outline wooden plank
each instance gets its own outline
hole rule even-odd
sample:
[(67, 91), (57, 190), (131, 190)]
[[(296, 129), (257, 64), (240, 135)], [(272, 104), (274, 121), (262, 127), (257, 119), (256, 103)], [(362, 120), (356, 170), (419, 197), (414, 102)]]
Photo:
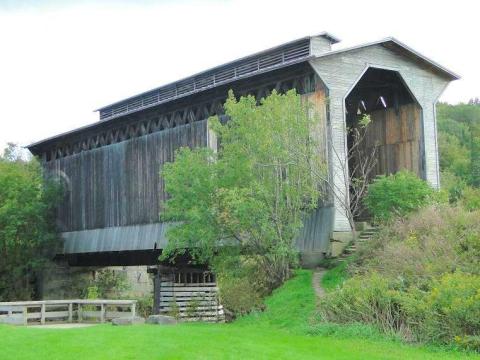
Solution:
[(216, 292), (218, 291), (218, 287), (197, 287), (193, 286), (173, 287), (163, 287), (162, 285), (162, 291), (166, 292), (173, 291), (176, 293), (179, 292)]
[(211, 283), (181, 283), (165, 282), (161, 282), (161, 286), (164, 287), (170, 288), (173, 287), (180, 287), (178, 288), (187, 287), (217, 287), (216, 283), (215, 282)]
[(409, 140), (408, 137), (408, 114), (409, 112), (408, 107), (402, 107), (399, 109), (400, 115), (400, 133), (401, 135), (399, 141), (403, 143), (405, 143)]
[(0, 308), (0, 312), (19, 312), (19, 313), (23, 312), (23, 305), (1, 305)]
[(33, 319), (34, 320), (40, 320), (42, 316), (41, 312), (28, 312), (26, 316), (27, 318), (27, 320)]
[[(206, 301), (198, 300), (200, 301), (195, 301), (195, 303), (201, 306), (214, 306), (218, 304), (218, 301), (213, 300), (211, 301)], [(175, 303), (180, 306), (186, 306), (192, 303), (192, 300), (188, 300), (180, 301), (176, 300)], [(161, 301), (160, 304), (160, 306), (169, 306), (171, 305), (173, 301)]]
[(67, 318), (68, 320), (69, 316), (69, 311), (51, 311), (45, 313), (45, 318)]
[(126, 317), (131, 315), (131, 311), (119, 312), (121, 311), (106, 311), (105, 314), (105, 318), (109, 320), (112, 319), (117, 318), (121, 318)]
[(209, 293), (187, 292), (179, 292), (175, 293), (167, 293), (161, 294), (160, 298), (163, 299), (163, 298), (168, 299), (175, 298), (178, 300), (186, 299), (188, 300), (192, 298), (193, 297), (198, 297), (206, 299), (216, 299), (218, 295), (217, 294), (219, 293), (215, 292)]
[(86, 310), (82, 310), (82, 317), (83, 319), (90, 318), (96, 318), (100, 319), (101, 317), (101, 311)]
[[(186, 311), (180, 311), (179, 316), (179, 317), (184, 318), (188, 318), (193, 316), (194, 317), (213, 316), (223, 315), (223, 312), (218, 311), (214, 309), (210, 310), (206, 309), (208, 310), (202, 310), (196, 311), (192, 314), (188, 314), (188, 312)], [(170, 309), (166, 309), (161, 311), (164, 313), (168, 313)]]
[[(218, 309), (222, 306), (218, 305), (206, 305), (204, 306), (197, 306), (195, 309), (199, 311), (206, 310), (213, 310)], [(177, 304), (179, 309), (182, 311), (189, 308), (189, 304), (183, 304), (181, 305)], [(164, 306), (160, 306), (161, 309), (171, 309), (170, 303), (169, 305)]]

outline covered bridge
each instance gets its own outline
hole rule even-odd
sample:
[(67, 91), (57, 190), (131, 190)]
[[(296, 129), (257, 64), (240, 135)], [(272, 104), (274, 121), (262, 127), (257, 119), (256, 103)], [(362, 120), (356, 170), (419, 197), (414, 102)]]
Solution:
[[(39, 158), (48, 173), (61, 179), (67, 190), (58, 212), (58, 222), (64, 242), (62, 254), (71, 266), (153, 265), (158, 263), (158, 255), (166, 243), (165, 230), (170, 225), (160, 222), (159, 217), (166, 194), (160, 172), (164, 163), (173, 160), (175, 150), (182, 146), (207, 146), (215, 148), (216, 143), (208, 128), (208, 117), (221, 114), (228, 90), (233, 89), (236, 95), (252, 94), (259, 98), (269, 94), (274, 89), (285, 91), (293, 88), (312, 101), (322, 120), (323, 153), (328, 161), (330, 174), (337, 187), (348, 193), (345, 181), (346, 154), (348, 147), (347, 125), (357, 120), (358, 114), (369, 113), (373, 121), (366, 146), (378, 145), (376, 174), (391, 173), (403, 168), (410, 169), (435, 187), (439, 187), (439, 166), (437, 144), (435, 104), (450, 81), (457, 79), (457, 75), (393, 38), (339, 50), (331, 49), (339, 40), (326, 32), (315, 36), (308, 36), (228, 63), (98, 109), (100, 121), (29, 145), (29, 150)], [(325, 203), (306, 220), (303, 232), (297, 241), (297, 246), (305, 259), (319, 258), (330, 251), (330, 240), (335, 232), (347, 232), (351, 229), (342, 208), (333, 197), (331, 203)]]

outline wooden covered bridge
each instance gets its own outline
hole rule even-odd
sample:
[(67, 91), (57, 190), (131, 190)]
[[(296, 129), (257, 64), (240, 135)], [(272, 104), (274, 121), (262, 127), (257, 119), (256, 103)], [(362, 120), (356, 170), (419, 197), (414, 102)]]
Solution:
[[(61, 256), (70, 267), (82, 268), (114, 266), (158, 266), (158, 257), (166, 242), (165, 232), (169, 225), (158, 220), (166, 194), (160, 173), (164, 163), (172, 161), (175, 150), (182, 146), (215, 148), (217, 144), (208, 127), (208, 117), (223, 114), (223, 103), (230, 88), (237, 95), (253, 94), (258, 98), (268, 95), (272, 90), (285, 91), (293, 88), (312, 101), (322, 121), (322, 153), (328, 162), (330, 175), (337, 187), (348, 193), (345, 178), (346, 155), (349, 145), (346, 127), (358, 120), (358, 116), (367, 113), (373, 121), (365, 146), (378, 146), (375, 174), (391, 173), (403, 168), (413, 171), (435, 187), (439, 187), (439, 166), (437, 146), (435, 104), (450, 81), (457, 79), (457, 75), (393, 38), (338, 50), (331, 47), (340, 41), (326, 32), (315, 36), (308, 36), (217, 67), (98, 109), (100, 121), (29, 145), (30, 151), (40, 159), (46, 171), (64, 183), (66, 192), (58, 211), (58, 223), (64, 243)], [(350, 230), (348, 221), (336, 198), (332, 196), (332, 201), (323, 203), (306, 221), (302, 234), (297, 238), (297, 247), (305, 263), (313, 263), (331, 251), (331, 239)], [(189, 264), (180, 264), (176, 269), (161, 267), (165, 277), (157, 276), (157, 293), (162, 282), (171, 284), (170, 289), (174, 295), (175, 286), (204, 287), (204, 269), (187, 268)], [(163, 298), (157, 297), (157, 310), (161, 309)], [(210, 278), (208, 286), (214, 286), (214, 279)]]

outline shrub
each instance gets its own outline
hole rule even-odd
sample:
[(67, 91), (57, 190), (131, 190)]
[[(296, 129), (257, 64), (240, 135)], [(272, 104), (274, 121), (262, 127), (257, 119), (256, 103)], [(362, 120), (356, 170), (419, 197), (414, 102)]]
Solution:
[(451, 274), (445, 274), (438, 280), (436, 280), (432, 289), (425, 298), (425, 308), (428, 309), (424, 327), (424, 332), (427, 337), (446, 343), (455, 341), (460, 343), (465, 341), (469, 344), (463, 344), (469, 347), (476, 347), (476, 350), (480, 350), (479, 344), (473, 345), (473, 337), (478, 337), (480, 334), (480, 276), (458, 272)]
[(262, 304), (261, 297), (257, 290), (250, 281), (248, 277), (228, 277), (220, 280), (220, 301), (225, 308), (237, 316), (249, 313), (253, 310), (260, 308)]
[(83, 297), (90, 299), (89, 295), (93, 288), (94, 289), (96, 298), (102, 298), (107, 299), (112, 298), (116, 299), (121, 298), (124, 292), (129, 289), (129, 285), (126, 276), (125, 272), (108, 269), (102, 269), (95, 272), (95, 277), (91, 280), (87, 286), (83, 291)]
[(180, 320), (180, 308), (177, 302), (175, 297), (170, 301), (169, 306), (169, 308), (168, 315), (173, 317), (178, 320), (179, 318)]
[(390, 334), (395, 333), (408, 340), (433, 342), (456, 345), (479, 351), (480, 321), (480, 223), (480, 211), (469, 211), (460, 206), (454, 207), (444, 204), (436, 204), (422, 209), (405, 217), (395, 219), (381, 229), (377, 236), (360, 248), (354, 261), (347, 267), (351, 277), (344, 282), (342, 286), (329, 293), (321, 300), (320, 314), (323, 321), (339, 323), (360, 323), (373, 325), (382, 331)]
[(424, 181), (418, 178), (415, 174), (405, 171), (401, 171), (393, 175), (378, 177), (369, 187), (365, 202), (366, 207), (377, 221), (388, 221), (397, 215), (404, 216), (421, 207), (429, 203), (434, 193), (432, 188)]
[(90, 300), (94, 300), (99, 298), (99, 291), (97, 286), (90, 286), (87, 288), (86, 295), (86, 299)]
[(387, 277), (401, 279), (405, 287), (414, 285), (420, 288), (428, 287), (433, 278), (437, 278), (445, 273), (452, 272), (459, 270), (476, 274), (480, 274), (480, 269), (477, 264), (480, 260), (480, 211), (469, 212), (461, 207), (453, 207), (446, 205), (432, 205), (404, 218), (397, 218), (388, 225), (381, 228), (377, 236), (360, 248), (354, 263), (349, 266), (349, 272), (362, 274), (373, 270)]
[(320, 302), (320, 313), (323, 320), (328, 322), (345, 323), (355, 323), (360, 322), (375, 325), (384, 332), (389, 333), (404, 333), (405, 337), (410, 337), (410, 332), (407, 325), (407, 320), (400, 305), (400, 296), (397, 288), (398, 284), (376, 273), (371, 273), (366, 276), (355, 276), (349, 279), (336, 291), (327, 294)]
[(139, 315), (145, 318), (153, 314), (153, 294), (149, 294), (142, 297), (140, 297), (136, 298), (137, 302), (136, 309)]
[(201, 304), (201, 299), (196, 297), (189, 300), (186, 307), (186, 315), (191, 318), (192, 317), (194, 317), (198, 315), (199, 308)]
[(407, 340), (427, 341), (436, 343), (455, 344), (471, 349), (480, 350), (477, 339), (480, 333), (480, 276), (458, 272), (446, 274), (432, 281), (431, 288), (426, 292), (414, 286), (405, 289), (400, 281), (382, 276), (376, 273), (370, 273), (364, 276), (355, 276), (346, 281), (341, 289), (328, 294), (320, 301), (320, 314), (322, 319), (327, 322), (346, 323), (361, 323), (374, 325), (383, 332), (389, 334), (398, 334)]
[(480, 190), (476, 188), (473, 188), (469, 186), (466, 186), (462, 193), (461, 202), (462, 206), (471, 211), (480, 209)]

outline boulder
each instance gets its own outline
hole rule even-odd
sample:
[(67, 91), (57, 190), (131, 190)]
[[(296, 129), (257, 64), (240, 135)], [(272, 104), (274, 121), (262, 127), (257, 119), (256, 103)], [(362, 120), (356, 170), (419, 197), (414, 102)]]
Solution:
[(126, 317), (116, 318), (112, 319), (112, 325), (116, 326), (129, 325), (143, 324), (145, 323), (145, 319), (142, 317), (135, 316), (134, 318), (130, 317)]
[(176, 324), (178, 320), (171, 316), (161, 315), (151, 315), (147, 318), (146, 323), (151, 324), (161, 325)]

